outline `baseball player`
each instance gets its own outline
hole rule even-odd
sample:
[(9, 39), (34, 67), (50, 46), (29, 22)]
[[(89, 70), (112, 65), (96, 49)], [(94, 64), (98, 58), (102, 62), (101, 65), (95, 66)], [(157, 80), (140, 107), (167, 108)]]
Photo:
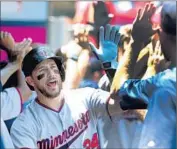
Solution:
[[(39, 46), (28, 53), (25, 57), (23, 61), (23, 71), (26, 77), (26, 80), (31, 89), (36, 91), (37, 97), (19, 117), (15, 121), (12, 126), (11, 131), (11, 136), (15, 147), (20, 148), (88, 148), (98, 148), (102, 146), (102, 144), (100, 144), (97, 132), (97, 122), (98, 118), (102, 116), (107, 115), (107, 110), (111, 114), (116, 113), (118, 114), (122, 112), (119, 103), (109, 97), (109, 93), (99, 90), (88, 88), (72, 90), (66, 90), (62, 89), (62, 83), (65, 78), (65, 74), (63, 66), (61, 57), (56, 57), (44, 46)], [(119, 34), (116, 34), (115, 27), (112, 34), (106, 31), (104, 39), (104, 30), (102, 30), (101, 35), (101, 41), (102, 45), (104, 45), (118, 49), (117, 48), (117, 44), (119, 40)]]
[[(122, 98), (119, 104), (126, 104), (128, 109), (133, 108), (133, 103), (139, 102), (148, 105), (148, 112), (145, 120), (143, 126), (141, 136), (139, 140), (135, 140), (136, 142), (134, 148), (176, 148), (176, 87), (176, 53), (176, 36), (176, 2), (164, 2), (161, 13), (161, 23), (159, 31), (160, 40), (162, 48), (164, 55), (167, 60), (171, 61), (171, 66), (165, 71), (160, 73), (153, 77), (146, 80), (129, 80), (125, 82), (121, 88), (117, 87), (119, 90), (119, 94)], [(142, 39), (149, 36), (149, 34), (153, 32), (149, 21), (149, 15), (141, 17), (141, 10), (139, 12), (136, 24), (138, 26), (133, 26), (138, 30), (134, 30), (136, 41), (137, 39), (138, 32), (143, 31), (138, 35)], [(147, 32), (145, 31), (143, 32), (145, 23), (148, 24), (147, 28)], [(147, 11), (148, 12), (149, 5), (146, 5), (145, 10), (143, 13)], [(118, 83), (115, 79), (113, 85), (115, 85)], [(116, 73), (115, 77), (117, 76), (116, 80), (119, 76), (118, 77)], [(128, 96), (130, 98), (124, 98)], [(136, 103), (136, 108), (138, 107)]]

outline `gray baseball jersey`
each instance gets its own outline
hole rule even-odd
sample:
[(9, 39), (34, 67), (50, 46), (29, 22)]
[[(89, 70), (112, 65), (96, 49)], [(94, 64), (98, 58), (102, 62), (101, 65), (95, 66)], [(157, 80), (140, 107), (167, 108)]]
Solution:
[(40, 103), (37, 99), (30, 104), (27, 109), (24, 110), (21, 114), (15, 121), (12, 126), (11, 131), (11, 136), (15, 147), (20, 148), (41, 148), (39, 149), (48, 148), (58, 148), (62, 149), (69, 148), (88, 148), (86, 149), (95, 148), (99, 148), (100, 147), (97, 131), (97, 119), (107, 114), (106, 107), (106, 103), (110, 93), (99, 90), (88, 88), (83, 88), (85, 89), (71, 90), (65, 92), (65, 99), (63, 102), (63, 106), (57, 112)]
[(1, 133), (3, 144), (5, 148), (12, 148), (14, 147), (8, 131), (4, 122), (4, 120), (8, 120), (18, 116), (20, 114), (22, 105), (22, 101), (20, 93), (18, 89), (14, 88), (8, 88), (1, 92)]

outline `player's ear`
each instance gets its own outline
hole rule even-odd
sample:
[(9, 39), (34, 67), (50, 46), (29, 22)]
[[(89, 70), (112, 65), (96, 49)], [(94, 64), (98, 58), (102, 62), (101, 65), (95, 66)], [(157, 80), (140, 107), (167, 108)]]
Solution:
[(34, 81), (32, 77), (30, 76), (29, 76), (25, 78), (26, 82), (31, 86), (34, 87)]

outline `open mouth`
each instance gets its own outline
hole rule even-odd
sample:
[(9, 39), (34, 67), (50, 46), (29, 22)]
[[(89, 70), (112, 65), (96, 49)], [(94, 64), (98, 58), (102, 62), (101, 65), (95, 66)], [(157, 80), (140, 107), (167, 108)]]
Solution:
[(47, 83), (47, 86), (54, 88), (56, 86), (57, 82), (58, 81), (51, 81)]

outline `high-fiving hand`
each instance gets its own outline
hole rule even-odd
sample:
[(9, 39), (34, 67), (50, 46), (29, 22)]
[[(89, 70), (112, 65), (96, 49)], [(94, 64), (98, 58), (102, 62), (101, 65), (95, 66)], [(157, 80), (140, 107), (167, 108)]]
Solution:
[[(5, 32), (1, 31), (0, 42), (1, 45), (5, 48), (8, 53), (8, 54), (10, 61), (14, 61), (16, 60), (21, 62), (25, 55), (27, 53), (32, 49), (30, 45), (31, 45), (32, 41), (32, 39), (30, 38), (26, 39), (26, 38), (21, 42), (20, 43), (16, 43), (13, 37), (10, 32)], [(4, 48), (3, 50), (5, 50)]]
[(143, 9), (139, 9), (136, 17), (133, 24), (132, 33), (132, 37), (135, 41), (142, 42), (146, 44), (149, 41), (150, 37), (158, 31), (158, 29), (154, 29), (152, 28), (152, 24), (150, 20), (156, 9), (153, 3), (147, 3)]
[(163, 54), (162, 53), (161, 48), (160, 41), (157, 41), (154, 52), (153, 49), (150, 49), (149, 52), (148, 67), (147, 69), (153, 70), (152, 69), (155, 71), (155, 74), (160, 72), (168, 68), (168, 67), (170, 63), (166, 61)]
[(102, 62), (107, 62), (116, 61), (118, 50), (118, 44), (120, 39), (120, 35), (116, 27), (114, 26), (113, 28), (112, 26), (108, 24), (104, 30), (104, 27), (100, 27), (99, 34), (99, 46), (100, 46), (98, 50), (92, 43), (89, 43), (91, 48), (91, 49), (97, 57)]
[(23, 41), (19, 43), (15, 44), (14, 50), (17, 51), (21, 52), (17, 55), (17, 59), (16, 59), (20, 64), (23, 60), (23, 59), (27, 53), (31, 50), (32, 50), (31, 43), (32, 43), (32, 39), (30, 38), (25, 39), (27, 38), (23, 39)]
[[(15, 41), (12, 35), (10, 34), (12, 33), (1, 31), (0, 34), (0, 45), (3, 47), (5, 47), (1, 49), (7, 50), (8, 54), (13, 55), (11, 54), (15, 52), (13, 50), (15, 46)], [(4, 49), (5, 48), (7, 49)]]

